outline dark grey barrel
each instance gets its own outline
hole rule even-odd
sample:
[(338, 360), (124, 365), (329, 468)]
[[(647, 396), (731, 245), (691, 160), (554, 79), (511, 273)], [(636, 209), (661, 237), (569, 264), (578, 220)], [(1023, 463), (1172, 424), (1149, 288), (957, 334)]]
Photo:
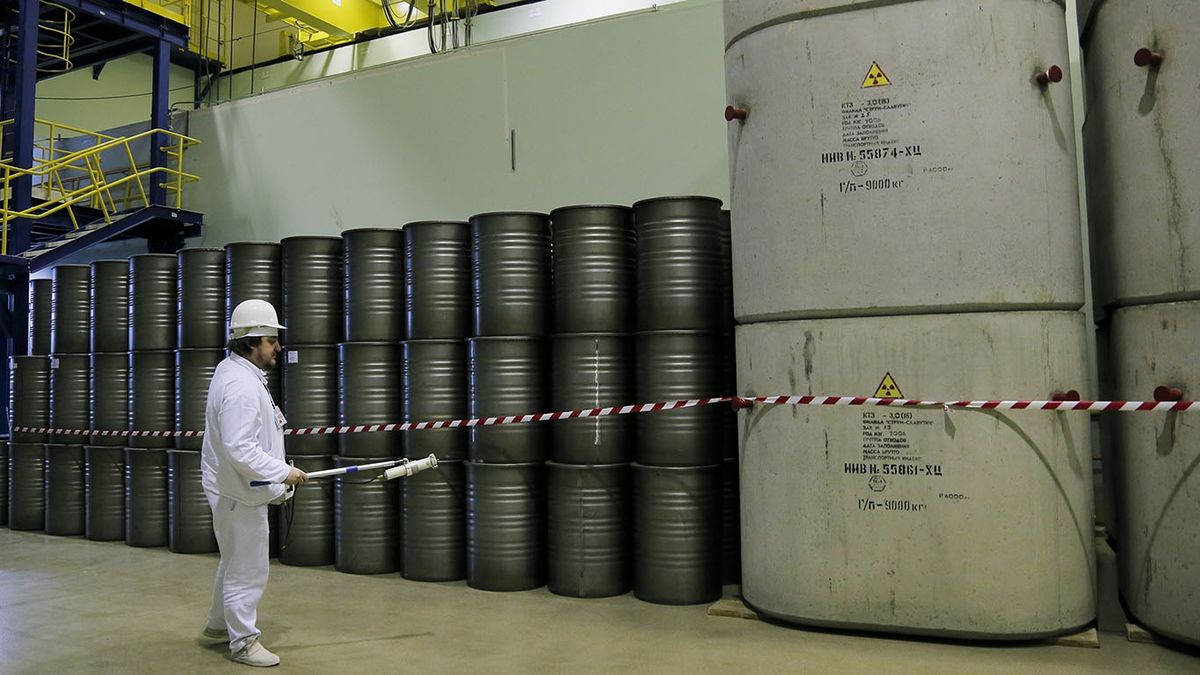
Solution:
[[(90, 354), (56, 354), (51, 356), (50, 386), (51, 390), (49, 420), (51, 428), (67, 430), (85, 430), (89, 428), (89, 392)], [(87, 440), (88, 434), (57, 434), (51, 433), (50, 442), (68, 444), (82, 444)]]
[(115, 447), (85, 446), (85, 535), (89, 540), (102, 541), (119, 541), (125, 539), (125, 447)]
[[(143, 351), (129, 353), (130, 365), (129, 429), (141, 431), (175, 431), (175, 351)], [(132, 447), (161, 448), (174, 447), (174, 439), (168, 435), (164, 437), (130, 437), (128, 444)]]
[(556, 594), (574, 597), (607, 597), (628, 592), (633, 586), (631, 474), (628, 464), (586, 466), (547, 462), (547, 541), (549, 590)]
[[(279, 562), (295, 566), (320, 566), (333, 564), (335, 559), (334, 530), (334, 481), (330, 479), (314, 479), (298, 485), (289, 507), (280, 510), (276, 521), (280, 542)], [(309, 472), (334, 468), (334, 461), (332, 456), (301, 456), (288, 458), (302, 471)]]
[(739, 474), (738, 463), (736, 459), (725, 459), (722, 469), (721, 546), (722, 555), (721, 568), (722, 584), (727, 585), (741, 583), (741, 573)]
[(443, 461), (439, 459), (438, 467), (400, 480), (402, 512), (401, 525), (401, 572), (405, 579), (423, 581), (451, 581), (466, 578), (465, 487), (465, 469), (463, 461)]
[(84, 449), (82, 445), (47, 444), (45, 452), (45, 498), (44, 527), (46, 534), (64, 536), (82, 535), (85, 531)]
[(129, 348), (129, 277), (130, 267), (127, 259), (93, 261), (90, 270), (91, 307), (90, 317), (90, 352), (126, 352)]
[(32, 279), (29, 283), (29, 298), (28, 355), (34, 355), (45, 356), (51, 353), (51, 332), (53, 300), (53, 281), (49, 278)]
[(91, 270), (89, 265), (59, 265), (52, 270), (53, 288), (51, 338), (51, 353), (68, 354), (88, 353), (90, 347)]
[[(722, 396), (737, 396), (735, 340), (734, 335), (731, 331), (720, 336), (722, 384), (720, 392)], [(723, 458), (729, 459), (738, 457), (738, 442), (737, 415), (735, 409), (731, 406), (720, 406), (723, 441)]]
[(634, 482), (635, 596), (644, 601), (675, 605), (704, 603), (718, 599), (721, 594), (721, 466), (689, 467), (649, 467), (634, 464)]
[(125, 533), (126, 544), (138, 547), (156, 547), (169, 545), (169, 488), (167, 451), (158, 449), (126, 448), (125, 497), (126, 510)]
[(460, 339), (468, 337), (471, 331), (471, 262), (470, 225), (464, 222), (426, 222), (408, 223), (404, 228), (405, 250), (406, 338), (410, 340), (441, 339)]
[(553, 225), (553, 299), (554, 329), (556, 333), (627, 333), (633, 331), (636, 321), (636, 238), (632, 211), (629, 207), (580, 205), (555, 209), (550, 215)]
[(225, 313), (225, 269), (226, 265), (225, 250), (221, 248), (187, 248), (177, 252), (179, 321), (178, 332), (178, 344), (180, 349), (199, 348), (222, 348), (227, 341), (227, 327)]
[[(686, 400), (719, 396), (722, 383), (719, 334), (699, 331), (664, 331), (636, 334), (637, 375), (636, 380), (636, 397), (639, 402)], [(719, 463), (723, 457), (722, 410), (729, 406), (714, 404), (677, 410), (638, 414), (636, 418), (638, 463), (655, 466), (703, 466)]]
[(8, 480), (8, 527), (13, 530), (40, 530), (44, 529), (45, 499), (45, 445), (40, 443), (29, 443), (13, 442), (9, 447)]
[[(338, 571), (356, 574), (383, 574), (397, 571), (399, 567), (399, 498), (397, 481), (385, 481), (357, 473), (335, 477), (334, 510), (336, 539), (335, 552), (335, 566)], [(337, 466), (346, 466), (371, 462), (370, 458), (337, 457)]]
[[(338, 422), (338, 350), (336, 346), (307, 345), (300, 347), (288, 346), (280, 357), (286, 362), (283, 371), (283, 393), (282, 406), (289, 427), (298, 429), (314, 427), (336, 426)], [(286, 451), (289, 456), (330, 456), (338, 452), (338, 437), (330, 434), (314, 435), (289, 435), (284, 438)]]
[(342, 238), (334, 236), (299, 236), (282, 239), (282, 274), (283, 294), (281, 314), (282, 324), (288, 327), (282, 336), (286, 345), (335, 345), (343, 341), (344, 264)]
[[(129, 419), (130, 357), (127, 351), (111, 353), (94, 353), (90, 355), (89, 404), (89, 429), (96, 431), (122, 432), (128, 429)], [(126, 446), (126, 439), (121, 436), (93, 434), (89, 439), (92, 446)]]
[[(49, 424), (50, 384), (50, 356), (11, 356), (9, 363), (9, 407), (12, 427), (48, 428)], [(14, 431), (11, 435), (11, 440), (15, 443), (44, 443), (47, 439), (47, 434), (39, 432)]]
[(669, 197), (641, 201), (634, 205), (637, 234), (637, 302), (638, 330), (721, 329), (728, 327), (723, 318), (720, 209), (721, 201), (707, 197)]
[(467, 461), (467, 580), (470, 587), (493, 591), (518, 591), (541, 587), (545, 582), (545, 533), (544, 468), (542, 463), (504, 464), (488, 464)]
[[(411, 340), (403, 343), (402, 362), (402, 419), (406, 422), (414, 422), (461, 419), (467, 417), (467, 342), (460, 340)], [(402, 432), (406, 456), (417, 459), (434, 453), (440, 460), (464, 459), (467, 455), (468, 433), (466, 428), (410, 430)]]
[[(468, 415), (473, 418), (481, 418), (546, 412), (545, 364), (542, 338), (489, 337), (470, 339), (469, 344), (468, 383)], [(492, 463), (518, 463), (543, 461), (547, 453), (547, 430), (544, 422), (470, 427), (468, 455), (473, 460)]]
[[(627, 335), (605, 334), (572, 334), (552, 336), (552, 376), (550, 408), (556, 411), (622, 406), (633, 402), (634, 384), (634, 359), (632, 338)], [(635, 454), (634, 415), (615, 415), (561, 420), (549, 423), (551, 441), (550, 456), (554, 461), (571, 464), (617, 464), (630, 462)]]
[(549, 218), (545, 213), (482, 213), (471, 218), (473, 333), (477, 336), (543, 336), (549, 333), (551, 278), (551, 263)]
[(188, 554), (217, 552), (218, 548), (212, 524), (212, 511), (201, 483), (201, 452), (185, 450), (168, 450), (169, 528), (169, 550), (174, 553)]
[(366, 228), (343, 231), (345, 291), (344, 337), (347, 342), (400, 341), (404, 336), (404, 235), (401, 229)]
[(7, 526), (8, 522), (8, 476), (9, 454), (9, 440), (5, 437), (0, 437), (0, 526)]
[[(401, 385), (399, 375), (401, 371), (401, 348), (399, 344), (375, 342), (371, 343), (345, 343), (339, 346), (339, 396), (338, 415), (339, 425), (361, 425), (395, 423), (401, 418)], [(366, 433), (342, 434), (338, 436), (339, 452), (342, 456), (373, 458), (403, 456), (402, 437), (398, 432), (370, 432)]]
[[(225, 358), (225, 351), (221, 349), (182, 349), (176, 351), (175, 392), (175, 419), (174, 426), (176, 431), (204, 431), (208, 388), (214, 372), (219, 363)], [(199, 450), (202, 446), (202, 436), (178, 437), (173, 440), (176, 448), (186, 450)]]
[(174, 254), (139, 254), (129, 258), (130, 326), (129, 350), (134, 351), (165, 350), (176, 350), (178, 339), (178, 261)]
[(282, 248), (280, 244), (269, 242), (236, 242), (226, 245), (226, 307), (225, 311), (226, 325), (233, 309), (244, 300), (255, 299), (267, 301), (279, 312), (282, 305)]

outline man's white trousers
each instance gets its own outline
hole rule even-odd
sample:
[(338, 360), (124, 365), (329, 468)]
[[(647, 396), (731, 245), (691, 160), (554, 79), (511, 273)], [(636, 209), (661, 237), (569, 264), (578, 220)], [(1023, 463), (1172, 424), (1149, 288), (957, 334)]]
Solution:
[(256, 627), (257, 606), (265, 591), (269, 573), (269, 540), (268, 505), (248, 506), (236, 502), (229, 498), (208, 493), (207, 497), (213, 514), (213, 526), (220, 551), (220, 558), (213, 589), (213, 597), (207, 621), (208, 628), (226, 628), (229, 634), (231, 651), (236, 653), (261, 634)]

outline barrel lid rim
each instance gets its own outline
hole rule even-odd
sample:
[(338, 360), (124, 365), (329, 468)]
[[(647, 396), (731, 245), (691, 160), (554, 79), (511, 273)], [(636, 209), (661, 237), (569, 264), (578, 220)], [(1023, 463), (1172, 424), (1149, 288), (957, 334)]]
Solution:
[(312, 234), (305, 234), (301, 235), (293, 235), (280, 239), (279, 243), (282, 244), (285, 242), (299, 240), (319, 240), (340, 241), (341, 237), (338, 235)]
[(451, 343), (465, 345), (469, 337), (462, 338), (438, 338), (416, 339), (409, 339), (401, 341), (401, 344), (406, 346), (411, 343), (447, 344)]
[(102, 259), (93, 260), (88, 264), (92, 266), (100, 264), (111, 263), (121, 264), (127, 266), (128, 264), (128, 258), (104, 258)]
[(173, 261), (177, 261), (177, 255), (173, 253), (172, 254), (154, 253), (141, 253), (137, 254), (134, 254), (129, 257), (129, 262), (139, 259), (159, 259), (157, 258), (170, 259)]
[(478, 219), (486, 217), (503, 216), (533, 216), (541, 218), (549, 218), (549, 214), (545, 212), (531, 211), (490, 211), (475, 214), (469, 217), (469, 222), (473, 224)]
[(354, 228), (343, 230), (340, 235), (344, 237), (347, 234), (365, 232), (393, 232), (400, 233), (403, 231), (403, 227), (395, 227), (391, 228), (383, 227), (363, 227), (359, 228)]
[(692, 466), (668, 466), (648, 465), (635, 462), (630, 463), (631, 468), (635, 470), (639, 469), (656, 470), (675, 472), (695, 471), (705, 469), (710, 470), (724, 468), (724, 458), (721, 463)]
[(464, 462), (464, 465), (469, 465), (495, 467), (512, 468), (520, 468), (544, 466), (545, 462), (521, 462), (517, 463), (489, 462), (472, 459), (460, 460)]
[(426, 220), (420, 220), (407, 223), (403, 226), (403, 230), (412, 227), (438, 225), (470, 226), (469, 221), (451, 220), (436, 220), (428, 219)]
[(564, 211), (590, 209), (615, 209), (632, 213), (633, 207), (627, 205), (596, 203), (582, 203), (580, 204), (569, 205), (556, 208), (550, 211), (550, 215)]
[(724, 202), (720, 198), (704, 195), (677, 195), (673, 196), (667, 196), (647, 198), (638, 201), (633, 204), (635, 211), (639, 206), (655, 202), (686, 201), (700, 200), (703, 201), (716, 202), (719, 206), (724, 206)]
[(466, 339), (467, 342), (482, 341), (499, 341), (503, 340), (512, 341), (520, 341), (524, 342), (531, 341), (541, 341), (545, 339), (544, 336), (529, 335), (519, 336), (504, 336), (498, 335), (496, 336), (472, 336)]
[(578, 470), (593, 469), (612, 469), (629, 467), (634, 463), (630, 462), (594, 464), (581, 464), (558, 462), (551, 460), (547, 460), (544, 464), (548, 467), (574, 469)]
[(229, 242), (224, 246), (224, 250), (228, 250), (230, 247), (239, 246), (248, 246), (252, 245), (257, 246), (261, 246), (265, 245), (272, 246), (280, 246), (280, 242), (276, 241), (275, 242), (269, 241), (239, 241), (235, 242)]
[(337, 343), (336, 347), (353, 346), (359, 345), (368, 346), (394, 346), (399, 347), (402, 341), (372, 340), (370, 341), (344, 341)]
[(208, 247), (199, 246), (195, 247), (185, 247), (178, 250), (175, 255), (180, 255), (191, 252), (222, 252), (226, 249), (222, 247)]

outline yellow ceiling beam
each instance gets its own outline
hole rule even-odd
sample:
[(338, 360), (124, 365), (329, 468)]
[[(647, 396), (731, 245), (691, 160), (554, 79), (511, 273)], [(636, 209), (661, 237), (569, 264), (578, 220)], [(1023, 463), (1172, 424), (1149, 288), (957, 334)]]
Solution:
[(284, 16), (293, 17), (314, 28), (332, 35), (353, 35), (360, 32), (387, 25), (386, 18), (380, 5), (369, 0), (257, 0), (258, 4), (278, 10)]

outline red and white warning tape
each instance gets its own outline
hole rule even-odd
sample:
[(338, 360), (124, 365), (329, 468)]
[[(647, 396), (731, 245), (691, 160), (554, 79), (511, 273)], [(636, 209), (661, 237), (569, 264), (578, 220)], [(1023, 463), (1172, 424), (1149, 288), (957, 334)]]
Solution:
[[(318, 435), (443, 429), (550, 421), (674, 410), (729, 402), (737, 409), (752, 407), (757, 404), (803, 406), (870, 406), (953, 409), (1078, 411), (1099, 412), (1183, 412), (1200, 411), (1200, 401), (1094, 401), (1054, 400), (969, 400), (947, 401), (828, 396), (773, 396), (739, 397), (718, 397), (519, 415), (417, 422), (285, 429), (284, 435)], [(200, 437), (204, 431), (153, 431), (77, 430), (27, 427), (13, 427), (12, 431), (18, 433), (47, 433), (63, 435), (88, 435), (104, 437)]]

